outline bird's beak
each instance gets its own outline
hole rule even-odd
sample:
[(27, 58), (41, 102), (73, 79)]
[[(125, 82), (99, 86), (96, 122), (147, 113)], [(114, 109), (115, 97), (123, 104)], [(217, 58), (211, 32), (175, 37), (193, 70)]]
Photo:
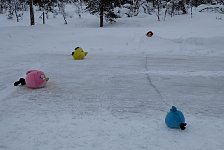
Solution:
[(47, 77), (46, 76), (45, 81), (48, 81), (50, 79)]

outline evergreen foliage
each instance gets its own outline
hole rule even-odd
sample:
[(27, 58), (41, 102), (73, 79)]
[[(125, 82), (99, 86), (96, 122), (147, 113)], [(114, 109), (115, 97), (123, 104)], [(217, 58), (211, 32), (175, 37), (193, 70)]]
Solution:
[(86, 8), (90, 13), (91, 14), (95, 15), (99, 15), (100, 17), (100, 23), (101, 25), (99, 26), (103, 26), (102, 24), (103, 20), (103, 16), (104, 17), (106, 21), (111, 22), (109, 23), (115, 22), (115, 19), (119, 17), (114, 13), (115, 3), (117, 3), (117, 0), (85, 0)]
[[(42, 11), (46, 14), (46, 18), (48, 18), (48, 13), (51, 12), (54, 14), (54, 17), (60, 13), (63, 17), (66, 25), (68, 21), (66, 21), (68, 14), (66, 7), (67, 4), (73, 5), (77, 8), (76, 12), (80, 19), (82, 11), (83, 13), (84, 8), (91, 14), (99, 16), (100, 20), (100, 27), (102, 27), (104, 20), (111, 23), (115, 22), (117, 18), (126, 16), (127, 17), (131, 17), (136, 16), (140, 13), (151, 14), (155, 14), (158, 16), (158, 20), (160, 20), (160, 16), (164, 16), (164, 21), (167, 13), (172, 16), (184, 14), (188, 13), (188, 8), (196, 7), (202, 4), (209, 4), (213, 5), (215, 4), (224, 5), (224, 0), (32, 0), (34, 5), (36, 6), (35, 9), (38, 8), (38, 10), (33, 11)], [(22, 19), (24, 11), (28, 11), (28, 8), (31, 7), (30, 4), (31, 0), (0, 0), (0, 14), (6, 14), (8, 19), (15, 19), (16, 17), (17, 22)], [(223, 13), (223, 7), (215, 8), (210, 7), (207, 9), (216, 9), (212, 12)], [(205, 7), (203, 11), (207, 10)]]

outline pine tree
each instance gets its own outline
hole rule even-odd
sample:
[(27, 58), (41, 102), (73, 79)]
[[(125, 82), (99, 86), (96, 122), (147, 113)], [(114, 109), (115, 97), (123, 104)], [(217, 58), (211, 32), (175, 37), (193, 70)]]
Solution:
[(91, 14), (95, 15), (99, 15), (100, 17), (100, 27), (103, 27), (103, 23), (104, 17), (106, 21), (111, 22), (109, 23), (115, 22), (115, 19), (119, 17), (114, 13), (113, 8), (114, 10), (114, 3), (118, 1), (116, 0), (85, 0), (87, 8), (86, 6), (86, 8)]

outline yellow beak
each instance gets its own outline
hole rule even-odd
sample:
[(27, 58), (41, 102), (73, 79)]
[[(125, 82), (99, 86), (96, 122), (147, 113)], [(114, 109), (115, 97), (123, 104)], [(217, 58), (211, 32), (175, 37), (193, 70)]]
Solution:
[(46, 76), (45, 81), (48, 81), (50, 79), (47, 77)]

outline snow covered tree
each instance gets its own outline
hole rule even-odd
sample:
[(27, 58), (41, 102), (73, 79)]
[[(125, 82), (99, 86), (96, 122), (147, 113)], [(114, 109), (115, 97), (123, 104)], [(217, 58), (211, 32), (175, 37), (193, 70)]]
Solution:
[(187, 12), (185, 5), (185, 3), (181, 0), (171, 0), (170, 2), (166, 3), (166, 9), (165, 13), (167, 13), (171, 15), (171, 18), (173, 15), (180, 14), (186, 14)]
[(160, 17), (161, 5), (161, 0), (157, 0), (157, 20), (160, 21)]
[(26, 9), (26, 5), (27, 5), (25, 1), (23, 0), (12, 0), (10, 1), (0, 1), (0, 5), (1, 9), (0, 8), (0, 13), (3, 13), (5, 9), (5, 12), (7, 12), (7, 15), (8, 19), (13, 19), (15, 16), (18, 23), (19, 21), (23, 16), (23, 13)]
[(54, 7), (57, 5), (58, 1), (56, 0), (33, 0), (33, 3), (38, 6), (39, 6), (39, 9), (42, 10), (46, 10), (51, 12), (53, 10), (53, 6)]
[(83, 9), (82, 8), (82, 1), (80, 0), (74, 0), (73, 4), (74, 2), (74, 4), (77, 8), (76, 14), (77, 13), (79, 17), (80, 18), (81, 18), (81, 14)]
[(3, 14), (4, 10), (5, 3), (4, 0), (0, 0), (0, 14)]
[[(83, 13), (83, 6), (84, 4), (83, 0), (63, 0), (66, 2), (64, 3), (70, 4), (74, 4), (74, 5), (76, 8), (75, 13), (76, 11), (76, 13), (79, 17), (80, 19), (81, 17), (81, 13)], [(60, 1), (62, 0), (58, 0)]]
[(22, 20), (23, 15), (23, 11), (27, 10), (26, 9), (26, 2), (21, 0), (16, 0), (12, 1), (12, 2), (15, 14), (17, 21), (18, 23), (21, 18)]
[(58, 4), (59, 10), (62, 15), (65, 22), (64, 24), (67, 24), (67, 19), (66, 21), (67, 15), (65, 11), (65, 3), (61, 1), (59, 1)]
[(119, 17), (114, 13), (114, 3), (118, 1), (116, 0), (85, 0), (87, 8), (86, 6), (86, 8), (91, 14), (95, 15), (99, 15), (100, 17), (100, 27), (103, 27), (103, 23), (104, 17), (106, 21), (107, 21), (111, 23), (116, 21), (114, 20)]

